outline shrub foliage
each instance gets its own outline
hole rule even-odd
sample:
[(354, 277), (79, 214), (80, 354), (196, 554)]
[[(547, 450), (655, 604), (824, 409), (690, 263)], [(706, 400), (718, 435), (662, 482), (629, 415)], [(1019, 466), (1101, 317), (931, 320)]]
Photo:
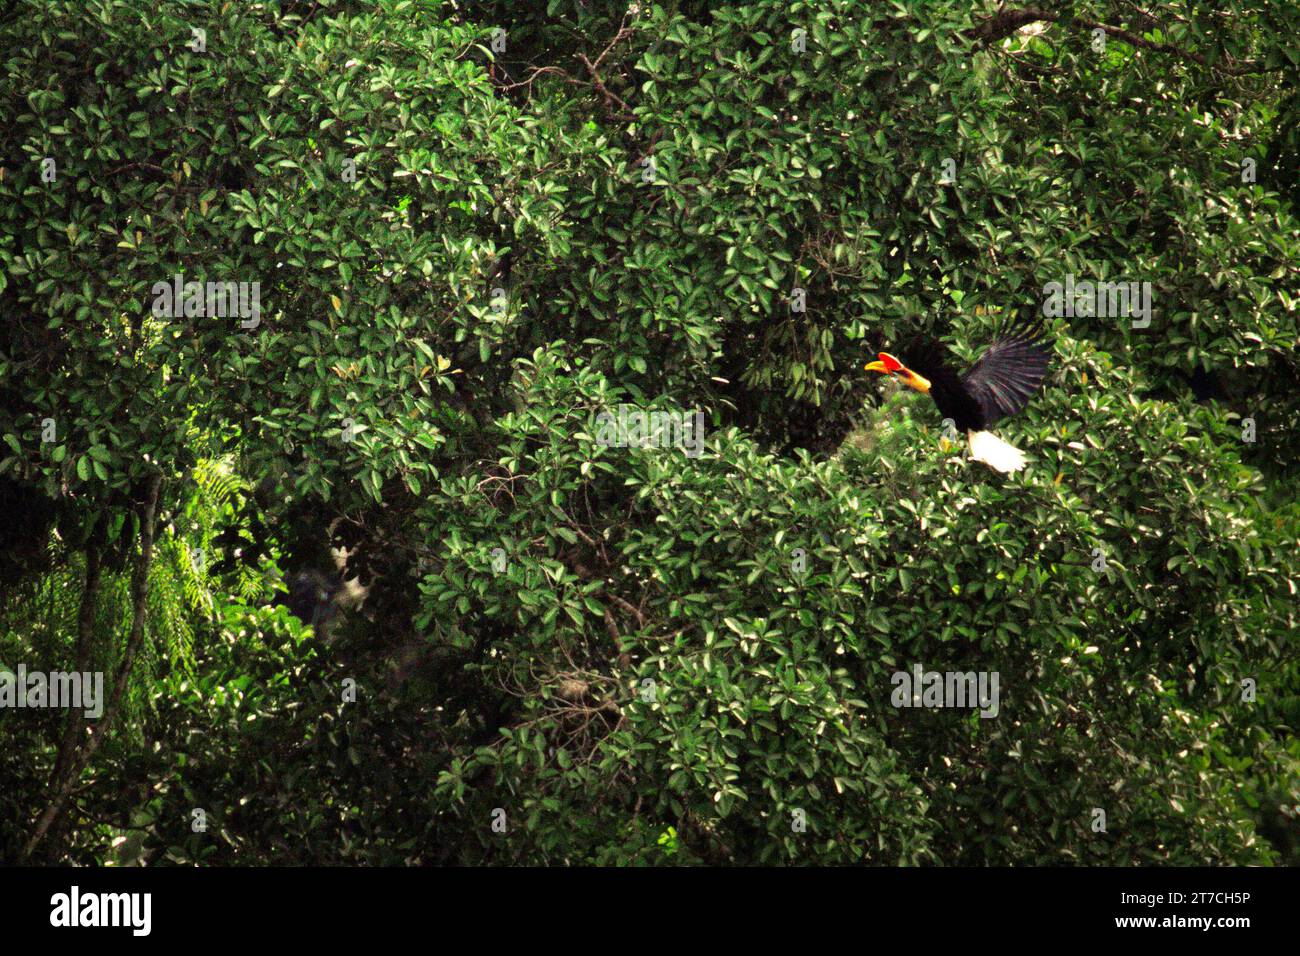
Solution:
[[(1293, 651), (1300, 574), (1297, 164), (1300, 160), (1300, 7), (1251, 0), (1221, 10), (1090, 1), (1047, 10), (941, 0), (603, 4), (321, 0), (21, 0), (0, 16), (0, 546), (0, 665), (107, 671), (118, 705), (91, 733), (60, 711), (0, 710), (0, 859), (175, 863), (1294, 864), (1300, 679)], [(947, 445), (929, 402), (862, 371), (877, 350), (924, 330), (968, 360), (1065, 279), (1149, 283), (1151, 321), (1082, 312), (1048, 317), (1055, 357), (1047, 388), (1001, 432), (1031, 455), (1027, 472), (1004, 479)], [(331, 546), (369, 591), (364, 605), (314, 633), (273, 598), (294, 572), (329, 560)], [(923, 669), (999, 675), (998, 712), (896, 706), (894, 674)], [(600, 415), (623, 407), (702, 417), (704, 454), (602, 441)], [(257, 283), (256, 316), (156, 304), (177, 281)]]

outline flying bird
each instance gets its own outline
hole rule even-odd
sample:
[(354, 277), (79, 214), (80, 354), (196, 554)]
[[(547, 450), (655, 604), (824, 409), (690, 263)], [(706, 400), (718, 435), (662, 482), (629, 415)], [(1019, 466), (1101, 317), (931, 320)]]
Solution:
[(957, 428), (966, 432), (971, 457), (1004, 474), (1023, 470), (1026, 461), (1024, 453), (987, 430), (998, 420), (1021, 411), (1042, 383), (1048, 369), (1051, 347), (1038, 326), (1021, 326), (993, 343), (965, 373), (958, 373), (951, 364), (953, 357), (948, 349), (934, 339), (918, 338), (901, 350), (901, 358), (883, 351), (865, 369), (896, 377), (915, 390), (931, 396), (943, 417), (953, 420)]

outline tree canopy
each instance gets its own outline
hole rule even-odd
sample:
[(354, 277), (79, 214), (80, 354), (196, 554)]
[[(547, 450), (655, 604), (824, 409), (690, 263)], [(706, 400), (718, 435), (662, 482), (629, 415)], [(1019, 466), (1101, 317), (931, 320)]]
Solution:
[[(1298, 608), (1300, 517), (1300, 225), (1300, 7), (1282, 2), (991, 4), (947, 0), (473, 4), (427, 0), (18, 0), (0, 18), (0, 668), (106, 673), (101, 717), (54, 709), (0, 709), (0, 859), (125, 864), (1296, 864), (1300, 804)], [(998, 430), (1029, 454), (1029, 469), (1007, 478), (966, 459), (926, 400), (864, 371), (863, 363), (916, 332), (936, 335), (966, 362), (1027, 315), (1051, 332), (1054, 360), (1042, 392)], [(897, 706), (895, 676), (923, 670), (998, 675), (998, 711)], [(702, 422), (703, 451), (604, 440), (601, 417), (623, 409)], [(365, 598), (315, 628), (286, 605), (294, 574), (338, 570)], [(1123, 283), (1149, 298), (1146, 314), (1045, 306), (1051, 284)]]

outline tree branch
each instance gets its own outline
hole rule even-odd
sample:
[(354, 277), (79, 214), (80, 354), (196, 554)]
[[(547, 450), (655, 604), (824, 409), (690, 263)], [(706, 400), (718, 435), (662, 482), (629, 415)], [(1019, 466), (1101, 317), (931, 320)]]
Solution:
[[(83, 590), (79, 607), (74, 669), (78, 673), (86, 673), (90, 669), (95, 611), (97, 606), (102, 570), (102, 551), (105, 520), (102, 515), (96, 518), (85, 552), (86, 562)], [(78, 746), (78, 732), (84, 722), (84, 714), (74, 709), (69, 709), (63, 735), (51, 775), (51, 787), (63, 778), (64, 770)]]
[(123, 699), (135, 658), (143, 642), (148, 591), (148, 577), (152, 562), (157, 508), (162, 478), (159, 474), (149, 478), (145, 500), (140, 509), (140, 548), (133, 571), (131, 586), (132, 602), (132, 622), (129, 637), (116, 673), (112, 690), (99, 721), (91, 730), (79, 752), (65, 761), (62, 776), (57, 782), (52, 799), (39, 819), (23, 852), (23, 859), (29, 859), (51, 828), (61, 817), (78, 778), (98, 749), (110, 728)]
[(1083, 29), (1100, 29), (1108, 35), (1134, 47), (1167, 54), (1224, 73), (1236, 76), (1266, 71), (1263, 64), (1257, 61), (1235, 61), (1225, 53), (1223, 62), (1211, 64), (1204, 55), (1167, 43), (1159, 43), (1118, 27), (1074, 17), (1054, 14), (1036, 7), (1009, 10), (1003, 9), (969, 29), (966, 35), (982, 45), (987, 46), (1006, 38), (1030, 23), (1045, 21)]

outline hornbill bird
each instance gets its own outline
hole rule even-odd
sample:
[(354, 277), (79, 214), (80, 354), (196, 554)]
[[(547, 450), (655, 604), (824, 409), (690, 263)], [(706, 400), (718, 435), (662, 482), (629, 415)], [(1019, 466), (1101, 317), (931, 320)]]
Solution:
[(881, 351), (878, 360), (865, 365), (865, 369), (897, 377), (910, 387), (931, 397), (942, 415), (966, 433), (971, 457), (1003, 473), (1012, 473), (1025, 467), (1024, 453), (986, 430), (1001, 418), (1020, 412), (1041, 384), (1048, 368), (1051, 346), (1038, 326), (1024, 326), (1014, 329), (990, 346), (965, 373), (959, 373), (950, 365), (951, 353), (935, 339), (918, 338), (901, 350), (901, 358)]

